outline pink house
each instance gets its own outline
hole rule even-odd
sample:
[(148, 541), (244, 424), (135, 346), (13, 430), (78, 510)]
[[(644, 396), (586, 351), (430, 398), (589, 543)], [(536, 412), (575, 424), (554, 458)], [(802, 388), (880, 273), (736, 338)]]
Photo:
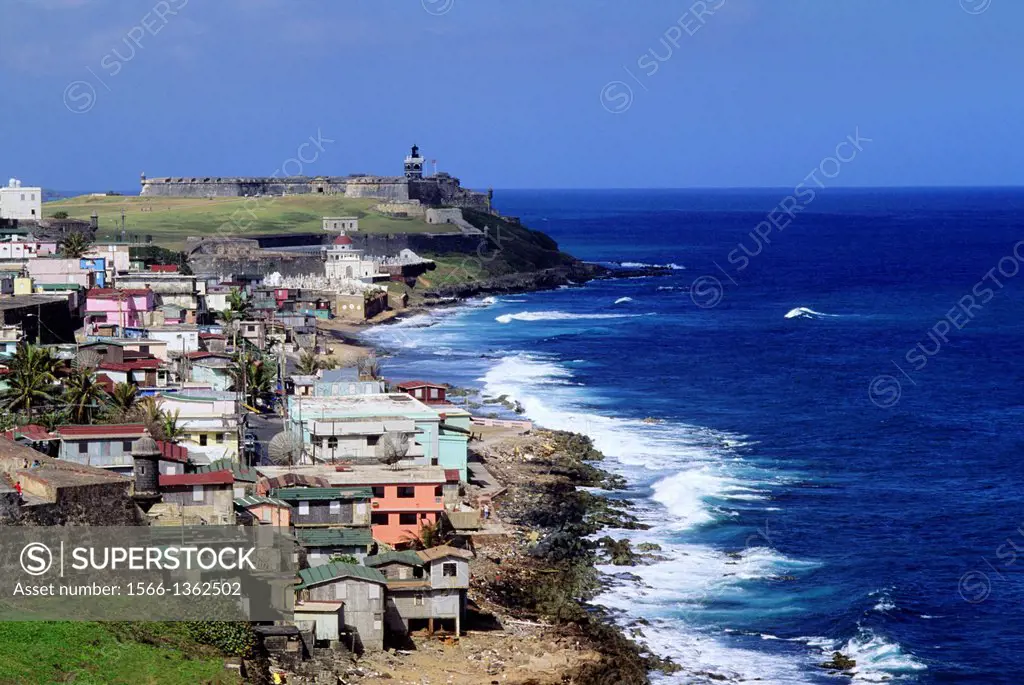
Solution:
[(122, 327), (145, 326), (144, 313), (154, 311), (154, 292), (148, 288), (133, 289), (93, 288), (87, 292), (85, 321), (88, 328), (97, 324), (115, 324)]

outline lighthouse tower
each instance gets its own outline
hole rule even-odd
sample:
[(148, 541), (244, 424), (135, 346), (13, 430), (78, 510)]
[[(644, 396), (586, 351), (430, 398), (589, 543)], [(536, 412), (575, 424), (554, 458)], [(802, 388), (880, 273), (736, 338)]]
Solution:
[(424, 158), (420, 155), (418, 146), (414, 144), (411, 149), (411, 154), (405, 158), (404, 167), (404, 173), (406, 178), (413, 179), (421, 179), (423, 175)]

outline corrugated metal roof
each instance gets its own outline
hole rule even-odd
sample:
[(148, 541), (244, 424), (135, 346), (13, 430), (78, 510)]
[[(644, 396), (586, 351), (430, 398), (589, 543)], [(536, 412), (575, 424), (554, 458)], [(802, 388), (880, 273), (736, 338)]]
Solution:
[(313, 547), (344, 546), (368, 546), (373, 542), (372, 535), (369, 528), (306, 529), (297, 528), (295, 534), (302, 546)]
[(300, 582), (296, 589), (302, 589), (340, 578), (355, 578), (386, 585), (388, 581), (378, 570), (359, 565), (337, 562), (305, 569), (299, 571)]
[(373, 495), (370, 487), (335, 488), (328, 487), (306, 488), (299, 488), (289, 488), (275, 489), (270, 492), (273, 496), (281, 499), (293, 501), (298, 500), (310, 501), (319, 500), (348, 500), (371, 499)]
[(233, 502), (235, 506), (243, 509), (260, 504), (267, 504), (289, 508), (292, 506), (286, 502), (275, 498), (262, 496), (245, 496), (247, 497), (235, 498)]
[(375, 567), (389, 563), (400, 563), (412, 566), (423, 566), (425, 562), (415, 551), (394, 551), (366, 557), (363, 563), (367, 566)]
[(233, 476), (234, 480), (255, 483), (259, 477), (255, 470), (241, 465), (239, 463), (228, 458), (223, 458), (212, 462), (208, 465), (197, 466), (196, 473), (203, 473), (227, 470), (231, 471)]

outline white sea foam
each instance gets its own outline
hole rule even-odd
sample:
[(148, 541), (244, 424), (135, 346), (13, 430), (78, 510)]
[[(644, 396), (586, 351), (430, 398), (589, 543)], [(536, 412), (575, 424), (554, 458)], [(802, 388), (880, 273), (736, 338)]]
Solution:
[(899, 644), (866, 629), (861, 629), (858, 634), (838, 649), (845, 655), (857, 662), (856, 668), (852, 669), (854, 682), (887, 682), (895, 676), (916, 673), (927, 669), (926, 665), (904, 651)]
[(566, 320), (596, 320), (630, 318), (640, 315), (622, 314), (581, 314), (556, 311), (539, 311), (537, 312), (522, 312), (514, 314), (505, 314), (498, 316), (495, 320), (503, 324), (508, 324), (514, 321), (524, 321), (528, 322)]
[[(585, 389), (572, 384), (572, 371), (548, 358), (519, 353), (504, 358), (481, 377), (487, 396), (507, 395), (523, 404), (527, 415), (541, 426), (586, 433), (606, 456), (605, 466), (654, 491), (651, 499), (637, 498), (632, 512), (653, 527), (648, 531), (615, 530), (614, 537), (660, 544), (657, 561), (630, 568), (624, 577), (622, 567), (600, 566), (610, 583), (594, 601), (612, 610), (619, 624), (638, 631), (638, 638), (658, 654), (670, 656), (686, 669), (674, 675), (654, 678), (656, 683), (711, 683), (700, 672), (721, 674), (733, 681), (760, 679), (765, 683), (807, 683), (798, 659), (735, 647), (697, 627), (714, 600), (750, 601), (742, 584), (807, 571), (816, 563), (791, 559), (771, 548), (771, 532), (766, 526), (749, 537), (744, 548), (729, 552), (704, 545), (678, 542), (675, 537), (733, 515), (729, 502), (756, 502), (769, 495), (770, 475), (743, 464), (733, 450), (753, 443), (742, 436), (674, 422), (652, 424), (593, 413)], [(758, 612), (764, 615), (792, 613), (795, 609), (790, 599), (759, 603)], [(633, 625), (640, 616), (649, 622), (645, 625)]]
[(620, 262), (619, 265), (623, 267), (632, 268), (661, 268), (673, 270), (684, 270), (685, 267), (674, 263), (664, 264), (652, 264), (640, 262)]
[(788, 319), (797, 318), (808, 318), (813, 319), (829, 317), (837, 317), (838, 315), (824, 313), (816, 311), (807, 307), (798, 307), (791, 310), (784, 315), (784, 318)]
[(628, 297), (621, 297), (616, 300), (615, 300), (614, 304), (621, 304), (631, 302), (634, 300), (632, 298), (627, 296)]

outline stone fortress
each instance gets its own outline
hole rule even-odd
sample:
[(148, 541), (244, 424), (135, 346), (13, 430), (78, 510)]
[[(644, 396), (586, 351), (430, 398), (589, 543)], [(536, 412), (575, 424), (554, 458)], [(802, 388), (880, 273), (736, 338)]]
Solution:
[(459, 179), (443, 172), (428, 176), (423, 175), (424, 159), (414, 144), (404, 162), (404, 176), (372, 176), (368, 175), (297, 177), (194, 177), (190, 178), (178, 177), (147, 178), (143, 173), (141, 177), (141, 196), (190, 198), (275, 196), (297, 194), (343, 195), (350, 198), (373, 198), (381, 201), (383, 210), (392, 213), (424, 216), (426, 207), (450, 207), (469, 208), (491, 213), (492, 190), (484, 193), (462, 188)]

